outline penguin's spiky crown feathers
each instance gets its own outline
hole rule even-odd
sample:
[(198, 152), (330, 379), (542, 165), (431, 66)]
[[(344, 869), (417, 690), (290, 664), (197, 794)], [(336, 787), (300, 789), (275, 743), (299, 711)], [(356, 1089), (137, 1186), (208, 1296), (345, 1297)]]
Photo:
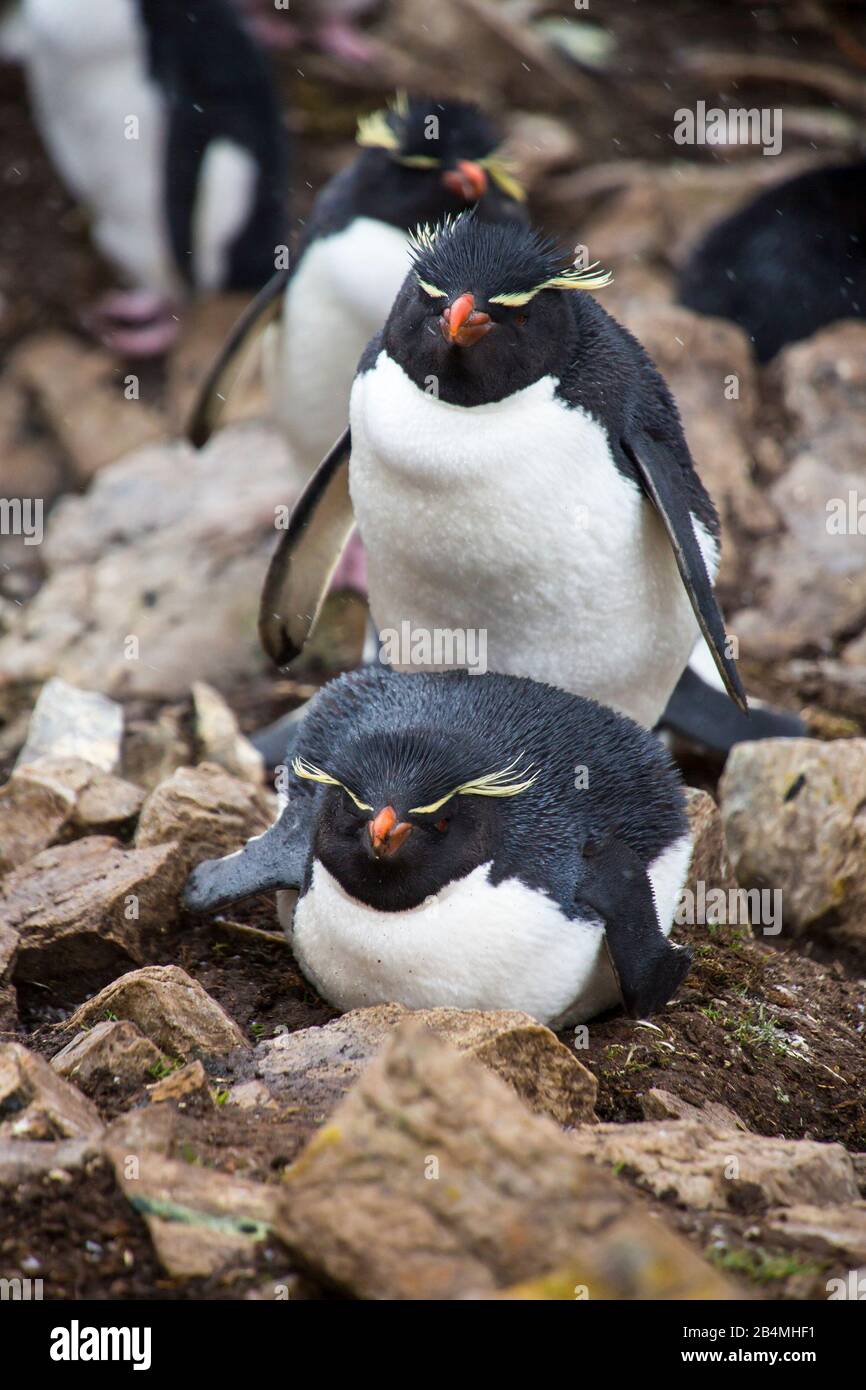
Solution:
[(611, 272), (599, 270), (596, 263), (582, 269), (568, 263), (564, 253), (555, 240), (519, 223), (485, 223), (475, 217), (473, 209), (433, 226), (419, 227), (410, 237), (410, 250), (418, 284), (432, 297), (449, 297), (467, 291), (482, 295), (488, 303), (512, 307), (523, 306), (544, 289), (572, 290), (601, 288), (611, 282)]
[(415, 169), (434, 169), (449, 166), (459, 159), (470, 160), (480, 164), (507, 195), (519, 201), (525, 200), (525, 192), (500, 152), (501, 136), (493, 122), (473, 103), (407, 95), (401, 91), (388, 106), (359, 118), (356, 141), (362, 147), (382, 150), (398, 163)]

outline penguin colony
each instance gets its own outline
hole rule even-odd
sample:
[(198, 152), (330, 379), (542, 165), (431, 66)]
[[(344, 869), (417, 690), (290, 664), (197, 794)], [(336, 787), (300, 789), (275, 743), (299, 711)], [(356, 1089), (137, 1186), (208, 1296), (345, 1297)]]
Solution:
[[(692, 852), (682, 782), (654, 729), (662, 721), (723, 750), (742, 737), (800, 732), (799, 720), (764, 710), (751, 720), (712, 588), (719, 560), (719, 518), (695, 470), (670, 391), (645, 351), (592, 294), (610, 279), (599, 267), (576, 267), (528, 224), (523, 190), (502, 159), (498, 131), (472, 104), (403, 97), (359, 122), (357, 158), (321, 190), (291, 268), (273, 274), (274, 251), (285, 235), (286, 153), (277, 104), (260, 53), (230, 0), (116, 0), (108, 7), (91, 0), (90, 28), (55, 0), (22, 0), (32, 40), (26, 59), (37, 119), (62, 176), (93, 212), (95, 242), (146, 298), (125, 300), (114, 313), (113, 343), (146, 351), (165, 345), (155, 304), (176, 305), (186, 290), (249, 287), (259, 291), (215, 362), (189, 424), (193, 443), (207, 442), (250, 340), (259, 336), (273, 410), (290, 446), (299, 498), (264, 585), (260, 626), (264, 648), (282, 666), (302, 652), (356, 524), (367, 554), (369, 607), (377, 628), (485, 632), (489, 675), (366, 667), (330, 683), (310, 703), (286, 758), (289, 781), (275, 825), (230, 856), (198, 865), (185, 888), (189, 909), (208, 913), (259, 891), (277, 890), (279, 915), (306, 978), (340, 1010), (395, 1000), (412, 1007), (515, 1008), (556, 1026), (584, 1021), (620, 1003), (634, 1016), (662, 1009), (688, 972), (690, 953), (667, 939)], [(741, 214), (740, 233), (712, 232), (682, 276), (683, 302), (743, 321), (762, 360), (810, 328), (805, 300), (789, 325), (754, 317), (766, 300), (751, 290), (749, 236), (760, 245), (767, 215), (761, 199)], [(146, 118), (133, 169), (99, 138), (120, 103)], [(851, 201), (863, 169), (815, 175), (834, 207)], [(856, 273), (846, 277), (845, 311), (863, 312)], [(719, 281), (719, 236), (740, 258)], [(91, 81), (94, 62), (117, 81)], [(818, 271), (832, 278), (833, 246)]]

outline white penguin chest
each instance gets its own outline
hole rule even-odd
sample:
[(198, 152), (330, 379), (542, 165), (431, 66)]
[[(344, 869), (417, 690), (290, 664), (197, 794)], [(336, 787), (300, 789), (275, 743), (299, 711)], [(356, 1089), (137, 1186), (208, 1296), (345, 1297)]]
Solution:
[(353, 444), (350, 484), (355, 514), (368, 552), (370, 604), (379, 629), (398, 628), (405, 619), (418, 628), (466, 628), (486, 633), (487, 669), (536, 678), (605, 702), (650, 726), (656, 722), (687, 660), (698, 630), (663, 525), (636, 485), (616, 468), (604, 429), (589, 415), (556, 400), (554, 379), (547, 377), (499, 403), (470, 409), (453, 406), (421, 391), (383, 351), (374, 369), (356, 380), (351, 409)]
[(410, 1008), (445, 1006), (467, 1009), (518, 1009), (546, 1022), (562, 1017), (587, 1018), (617, 1002), (617, 986), (605, 954), (602, 926), (592, 921), (569, 921), (554, 901), (513, 879), (494, 886), (488, 881), (489, 865), (482, 865), (409, 912), (381, 912), (349, 896), (323, 865), (316, 860), (310, 888), (295, 906), (293, 922), (283, 921), (300, 968), (322, 996), (342, 1011), (385, 1002), (399, 1002)]
[(273, 344), (266, 368), (273, 409), (307, 474), (314, 469), (348, 423), (348, 402), (358, 362), (370, 338), (381, 328), (409, 268), (407, 236), (396, 228), (370, 218), (357, 218), (343, 231), (310, 244), (287, 287), (280, 330)]

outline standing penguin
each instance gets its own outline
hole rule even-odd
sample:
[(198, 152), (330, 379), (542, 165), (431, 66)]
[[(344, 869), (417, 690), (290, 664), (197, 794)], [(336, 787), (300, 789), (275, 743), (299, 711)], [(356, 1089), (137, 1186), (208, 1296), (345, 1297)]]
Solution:
[(409, 231), (419, 222), (434, 220), (476, 204), (482, 221), (524, 221), (523, 193), (497, 153), (501, 138), (492, 123), (471, 103), (400, 97), (392, 107), (360, 119), (358, 131), (359, 156), (318, 193), (293, 269), (275, 274), (238, 323), (203, 385), (187, 431), (193, 444), (200, 448), (211, 434), (251, 336), (277, 317), (266, 338), (265, 362), (272, 407), (290, 445), (299, 483), (305, 482), (347, 423), (349, 396), (358, 361), (372, 334), (381, 328), (409, 267)]
[(273, 268), (275, 247), (285, 239), (286, 139), (276, 96), (262, 54), (228, 0), (24, 0), (25, 61), (37, 125), (62, 178), (92, 215), (94, 243), (128, 280), (133, 289), (106, 298), (90, 319), (110, 347), (142, 356), (166, 350), (177, 333), (177, 308), (188, 292), (257, 287)]
[(522, 678), (461, 673), (402, 676), (370, 669), (339, 678), (316, 695), (296, 745), (291, 796), (272, 828), (229, 857), (199, 864), (188, 881), (184, 899), (192, 911), (210, 912), (262, 890), (299, 888), (293, 913), (286, 893), (278, 898), (283, 924), (302, 971), (324, 998), (342, 1010), (395, 1001), (414, 1008), (520, 1009), (553, 1026), (586, 1020), (621, 1001), (637, 1017), (662, 1008), (688, 972), (691, 953), (667, 941), (692, 852), (681, 782), (661, 744), (634, 723), (594, 703)]
[(271, 565), (262, 600), (261, 633), (268, 654), (283, 664), (302, 648), (355, 515), (368, 553), (370, 608), (379, 628), (484, 630), (490, 669), (539, 678), (612, 706), (651, 728), (657, 723), (701, 629), (732, 697), (746, 705), (712, 589), (718, 556), (719, 520), (694, 468), (670, 391), (640, 345), (583, 290), (606, 283), (606, 275), (566, 268), (552, 244), (520, 225), (485, 224), (468, 215), (418, 236), (415, 261), (382, 332), (371, 342), (360, 364), (351, 401), (351, 469), (348, 432), (325, 460), (299, 502)]

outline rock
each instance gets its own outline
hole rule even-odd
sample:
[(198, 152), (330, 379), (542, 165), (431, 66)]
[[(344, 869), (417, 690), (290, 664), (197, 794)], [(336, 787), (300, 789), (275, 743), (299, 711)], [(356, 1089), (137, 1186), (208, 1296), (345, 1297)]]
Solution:
[(13, 982), (13, 977), (20, 937), (17, 932), (10, 927), (0, 923), (0, 1033), (14, 1031), (17, 1024), (17, 995)]
[(324, 1118), (340, 1101), (401, 1022), (412, 1020), (453, 1045), (460, 1052), (472, 1056), (506, 1081), (535, 1113), (546, 1114), (563, 1126), (595, 1122), (596, 1079), (550, 1031), (525, 1014), (514, 1011), (478, 1011), (447, 1008), (411, 1011), (396, 1003), (351, 1011), (323, 1026), (308, 1028), (262, 1041), (255, 1048), (256, 1070), (280, 1101), (303, 1105)]
[(822, 1205), (853, 1200), (857, 1195), (855, 1176), (849, 1156), (841, 1144), (769, 1138), (740, 1131), (716, 1111), (714, 1115), (696, 1112), (698, 1118), (604, 1125), (574, 1133), (576, 1148), (586, 1156), (634, 1174), (640, 1185), (660, 1197), (672, 1198), (691, 1209), (748, 1212), (806, 1201)]
[(195, 760), (191, 740), (186, 739), (182, 726), (182, 717), (178, 707), (170, 707), (161, 711), (156, 720), (129, 720), (126, 726), (122, 754), (122, 773), (125, 778), (148, 791), (152, 791), (181, 767), (193, 764)]
[(169, 1061), (151, 1041), (131, 1022), (102, 1019), (87, 1031), (82, 1030), (59, 1052), (51, 1059), (51, 1065), (59, 1075), (72, 1082), (88, 1095), (107, 1083), (116, 1085), (121, 1089), (137, 1087), (159, 1074), (159, 1069), (169, 1066)]
[(691, 787), (686, 787), (687, 810), (693, 843), (693, 851), (685, 887), (693, 893), (697, 892), (698, 884), (703, 883), (707, 892), (712, 888), (720, 888), (724, 891), (737, 888), (737, 883), (729, 856), (720, 810), (713, 798), (707, 792)]
[(781, 889), (785, 928), (796, 935), (842, 923), (861, 935), (866, 925), (866, 749), (865, 739), (850, 739), (827, 743), (806, 739), (765, 740), (736, 746), (731, 752), (719, 787), (726, 838), (739, 883), (749, 888)]
[(130, 1168), (128, 1145), (113, 1142), (118, 1136), (109, 1131), (107, 1151), (114, 1164), (117, 1182), (129, 1202), (146, 1221), (158, 1258), (168, 1273), (175, 1279), (212, 1276), (254, 1255), (256, 1246), (268, 1238), (279, 1200), (279, 1190), (166, 1157), (151, 1148), (141, 1152), (134, 1168)]
[(78, 481), (83, 482), (120, 455), (164, 433), (163, 419), (139, 398), (128, 393), (140, 389), (135, 374), (122, 375), (112, 354), (83, 344), (77, 336), (58, 332), (47, 332), (27, 338), (11, 355), (9, 372), (35, 396), (42, 419), (47, 421), (69, 458)]
[(101, 1132), (102, 1124), (97, 1110), (76, 1088), (60, 1078), (44, 1060), (17, 1043), (0, 1044), (0, 1139), (47, 1141), (93, 1137)]
[(822, 436), (814, 447), (799, 453), (785, 474), (772, 487), (770, 497), (787, 524), (787, 534), (759, 545), (753, 567), (753, 580), (760, 590), (758, 603), (735, 614), (729, 626), (739, 638), (743, 649), (772, 661), (798, 653), (831, 654), (837, 644), (862, 629), (866, 620), (866, 581), (862, 561), (863, 537), (849, 521), (848, 496), (861, 496), (865, 479), (863, 470), (857, 468), (859, 431), (846, 420), (833, 436)]
[(109, 1014), (120, 1019), (129, 1019), (168, 1056), (190, 1059), (200, 1056), (222, 1057), (236, 1049), (249, 1049), (249, 1044), (236, 1024), (214, 999), (183, 970), (175, 966), (149, 966), (122, 976), (78, 1008), (68, 1021), (68, 1028), (84, 1028)]
[(259, 1109), (276, 1110), (277, 1106), (271, 1096), (270, 1090), (264, 1082), (256, 1080), (251, 1080), (233, 1085), (229, 1089), (227, 1104), (236, 1106), (242, 1110), (250, 1110)]
[(54, 757), (82, 758), (109, 773), (114, 771), (119, 763), (124, 713), (119, 705), (98, 692), (79, 688), (55, 676), (45, 682), (32, 713), (25, 744), (16, 762), (16, 769), (47, 756)]
[(748, 1128), (736, 1113), (719, 1102), (707, 1102), (701, 1108), (693, 1105), (674, 1094), (659, 1088), (653, 1088), (639, 1097), (640, 1108), (646, 1120), (688, 1119), (710, 1121), (716, 1128), (739, 1130), (747, 1132)]
[[(781, 390), (784, 403), (793, 427), (788, 438), (794, 447), (810, 443), (841, 426), (854, 437), (861, 437), (866, 424), (866, 325), (854, 319), (839, 321), (821, 329), (809, 339), (787, 346), (773, 364), (771, 371)], [(855, 449), (850, 456), (852, 461), (863, 456)]]
[(251, 679), (267, 665), (257, 637), (257, 613), (262, 577), (275, 541), (276, 508), (294, 499), (288, 452), (276, 428), (245, 423), (220, 431), (200, 454), (180, 442), (145, 447), (100, 471), (86, 494), (63, 496), (49, 517), (41, 553), (49, 573), (42, 587), (0, 642), (0, 670), (10, 692), (56, 674), (81, 686), (97, 685), (109, 695), (182, 699), (197, 678), (220, 685)]
[(99, 1142), (96, 1137), (64, 1139), (54, 1142), (18, 1139), (0, 1139), (0, 1187), (16, 1188), (29, 1180), (47, 1177), (58, 1183), (68, 1182), (74, 1172), (80, 1171), (89, 1160), (99, 1154)]
[(744, 552), (736, 543), (739, 536), (753, 540), (777, 532), (781, 526), (774, 507), (754, 483), (751, 440), (757, 409), (756, 371), (748, 340), (739, 326), (716, 319), (706, 318), (680, 306), (637, 302), (630, 307), (626, 324), (647, 350), (670, 386), (681, 414), (686, 437), (699, 474), (717, 506), (723, 526), (721, 569), (718, 582), (723, 588), (741, 584)]
[(20, 939), (15, 971), (15, 981), (63, 981), (64, 997), (78, 997), (114, 977), (120, 969), (149, 958), (148, 944), (174, 920), (183, 876), (176, 848), (170, 844), (141, 850), (124, 850), (114, 838), (93, 835), (68, 845), (47, 849), (5, 878), (0, 887), (0, 925), (16, 930)]
[(591, 1297), (676, 1297), (688, 1288), (692, 1297), (726, 1296), (730, 1288), (685, 1242), (637, 1207), (622, 1182), (576, 1155), (572, 1139), (547, 1118), (531, 1114), (499, 1076), (410, 1021), (400, 1025), (325, 1125), (284, 1175), (284, 1198), (275, 1223), (276, 1232), (306, 1265), (343, 1290), (363, 1298), (441, 1299), (491, 1295), (494, 1291), (572, 1264)]
[(206, 683), (198, 681), (192, 687), (196, 724), (195, 729), (199, 755), (202, 761), (219, 765), (233, 776), (261, 787), (264, 779), (263, 757), (241, 733), (234, 714), (218, 692)]
[(144, 800), (142, 790), (79, 758), (44, 757), (20, 766), (0, 791), (0, 874), (20, 865), (48, 846), (78, 834), (119, 831), (136, 816)]
[(524, 110), (510, 112), (505, 123), (505, 141), (506, 157), (515, 170), (523, 187), (529, 190), (543, 184), (546, 177), (554, 170), (576, 163), (582, 154), (582, 141), (572, 125), (547, 114)]
[(201, 860), (217, 857), (240, 848), (249, 837), (261, 833), (276, 817), (276, 798), (262, 788), (254, 788), (213, 764), (204, 763), (194, 768), (180, 768), (148, 797), (142, 810), (134, 842), (140, 848), (172, 842), (179, 846), (179, 853), (186, 872)]
[(811, 1250), (824, 1257), (844, 1261), (851, 1267), (866, 1265), (866, 1203), (860, 1202), (842, 1206), (803, 1203), (768, 1213), (765, 1222), (766, 1229), (784, 1243), (800, 1250)]
[(197, 1059), (148, 1087), (151, 1103), (175, 1102), (182, 1110), (190, 1103), (204, 1101), (209, 1109), (213, 1106), (213, 1101), (206, 1074), (200, 1060)]

